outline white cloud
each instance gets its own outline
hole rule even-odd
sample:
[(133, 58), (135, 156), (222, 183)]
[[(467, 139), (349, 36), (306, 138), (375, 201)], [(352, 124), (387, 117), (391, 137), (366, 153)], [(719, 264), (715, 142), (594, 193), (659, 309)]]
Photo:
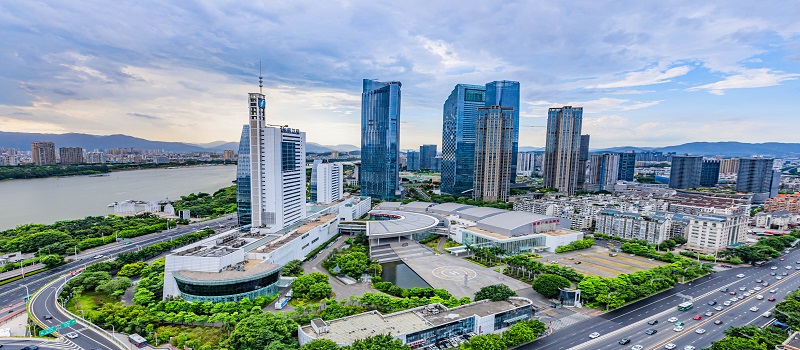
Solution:
[(619, 81), (589, 86), (589, 88), (616, 88), (642, 86), (648, 85), (661, 84), (669, 82), (674, 78), (685, 75), (692, 69), (688, 66), (677, 66), (664, 71), (658, 67), (651, 68), (643, 71), (631, 72), (625, 74), (623, 79)]
[(632, 100), (604, 97), (599, 99), (580, 102), (570, 102), (564, 105), (576, 106), (584, 108), (584, 113), (603, 113), (609, 111), (627, 111), (641, 109), (656, 105), (662, 102), (662, 100), (639, 102), (635, 102), (631, 103)]
[(754, 88), (774, 86), (779, 85), (784, 81), (797, 79), (800, 74), (790, 74), (772, 70), (765, 68), (760, 69), (743, 69), (739, 72), (724, 79), (713, 83), (697, 86), (687, 89), (687, 91), (693, 91), (706, 90), (711, 93), (717, 95), (724, 95), (725, 90), (731, 89)]

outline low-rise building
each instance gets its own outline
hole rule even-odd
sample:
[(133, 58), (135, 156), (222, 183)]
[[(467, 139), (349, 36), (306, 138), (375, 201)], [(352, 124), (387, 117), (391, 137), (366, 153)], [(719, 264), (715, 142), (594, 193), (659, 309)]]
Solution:
[(385, 315), (376, 310), (329, 321), (314, 319), (309, 326), (298, 326), (298, 339), (301, 346), (316, 339), (328, 339), (340, 346), (348, 346), (357, 340), (381, 334), (389, 334), (414, 349), (421, 348), (464, 335), (473, 334), (480, 335), (501, 332), (517, 322), (530, 319), (536, 314), (530, 299), (517, 297), (512, 297), (507, 300), (501, 301), (484, 300), (453, 308), (449, 308), (437, 303)]
[(743, 242), (747, 224), (749, 220), (746, 215), (717, 215), (713, 216), (694, 216), (688, 217), (689, 223), (686, 229), (687, 249), (690, 250), (708, 254), (723, 250), (737, 243)]
[(800, 192), (796, 192), (792, 194), (779, 194), (774, 198), (766, 198), (764, 206), (765, 211), (772, 212), (784, 210), (788, 211), (795, 214), (800, 214)]
[(761, 212), (755, 215), (755, 223), (757, 227), (776, 230), (788, 230), (800, 224), (800, 215), (784, 210), (772, 212)]
[(659, 244), (670, 238), (670, 229), (672, 225), (672, 220), (664, 216), (628, 212), (606, 209), (598, 212), (595, 232), (609, 235), (626, 239), (635, 239), (644, 240), (654, 244)]

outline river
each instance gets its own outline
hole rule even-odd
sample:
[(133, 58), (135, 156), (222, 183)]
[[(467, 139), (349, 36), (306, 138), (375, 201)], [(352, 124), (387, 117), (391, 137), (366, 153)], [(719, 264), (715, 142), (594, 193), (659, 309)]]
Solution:
[(113, 172), (101, 177), (82, 176), (0, 181), (0, 230), (10, 229), (22, 224), (33, 223), (49, 224), (60, 220), (79, 219), (87, 216), (113, 214), (113, 208), (107, 206), (111, 203), (130, 199), (135, 200), (154, 201), (166, 199), (179, 199), (181, 195), (200, 192), (212, 193), (221, 188), (233, 185), (236, 174), (236, 165), (219, 165), (165, 169), (154, 169)]

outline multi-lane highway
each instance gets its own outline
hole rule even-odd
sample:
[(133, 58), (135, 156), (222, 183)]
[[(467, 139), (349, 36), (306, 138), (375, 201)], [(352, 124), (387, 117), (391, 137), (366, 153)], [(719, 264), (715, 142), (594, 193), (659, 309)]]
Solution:
[(73, 343), (56, 340), (29, 338), (0, 338), (0, 342), (3, 346), (3, 350), (20, 350), (26, 347), (30, 347), (35, 346), (39, 348), (39, 350), (81, 350), (78, 346)]
[[(112, 256), (124, 252), (131, 251), (166, 240), (194, 232), (206, 226), (214, 227), (224, 222), (228, 226), (235, 222), (235, 214), (225, 217), (178, 227), (173, 229), (130, 239), (130, 245), (119, 242), (106, 245), (78, 253), (77, 260), (47, 271), (4, 285), (0, 287), (0, 306), (9, 306), (25, 300), (26, 293), (33, 293), (56, 276), (75, 270), (95, 260), (91, 257), (98, 255)], [(75, 255), (66, 257), (68, 259), (76, 259)]]
[[(742, 326), (748, 324), (762, 325), (770, 320), (760, 316), (783, 299), (787, 293), (800, 287), (800, 270), (795, 262), (800, 261), (800, 251), (795, 250), (784, 255), (785, 261), (775, 260), (766, 266), (727, 269), (699, 279), (690, 284), (682, 285), (601, 316), (578, 323), (528, 345), (525, 349), (628, 349), (638, 344), (647, 349), (663, 349), (666, 344), (673, 343), (679, 350), (688, 344), (700, 349), (723, 337), (722, 331), (731, 326)], [(733, 297), (729, 292), (719, 292), (724, 287), (740, 296), (751, 290), (755, 292), (752, 296), (733, 302), (731, 306), (723, 306), (723, 302)], [(685, 323), (684, 330), (679, 332), (672, 331), (674, 325), (666, 321), (673, 316)], [(677, 311), (677, 305), (689, 298), (693, 299), (694, 308), (688, 311)], [(624, 346), (618, 343), (623, 337), (632, 341)], [(600, 333), (600, 337), (591, 340), (588, 335), (594, 332)], [(653, 328), (658, 332), (652, 335), (645, 334), (645, 330)], [(655, 319), (660, 323), (649, 326), (648, 321)], [(692, 320), (695, 315), (702, 315), (702, 320)], [(757, 312), (748, 311), (753, 306), (759, 308)], [(698, 328), (705, 330), (703, 334), (695, 333)], [(708, 311), (715, 313), (710, 317), (704, 315)], [(713, 324), (715, 320), (723, 321), (721, 325)], [(755, 299), (757, 295), (764, 295), (762, 300)], [(771, 297), (777, 298), (773, 303), (767, 300)], [(711, 301), (717, 301), (716, 305), (707, 305)], [(756, 292), (756, 286), (763, 289)], [(739, 279), (738, 274), (746, 275)], [(722, 311), (715, 310), (718, 305)], [(762, 286), (767, 281), (769, 286)], [(773, 288), (776, 293), (769, 293)], [(772, 265), (778, 269), (772, 270)]]

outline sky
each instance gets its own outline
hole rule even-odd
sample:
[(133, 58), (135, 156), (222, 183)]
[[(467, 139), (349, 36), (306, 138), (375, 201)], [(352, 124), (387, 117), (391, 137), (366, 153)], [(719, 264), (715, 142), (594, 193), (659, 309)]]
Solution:
[(285, 124), (305, 131), (309, 142), (359, 145), (361, 85), (364, 78), (402, 82), (401, 148), (408, 149), (431, 143), (441, 144), (442, 105), (456, 83), (481, 84), (495, 80), (513, 80), (521, 82), (520, 146), (543, 147), (547, 107), (584, 106), (583, 133), (591, 134), (591, 148), (622, 146), (664, 146), (697, 141), (797, 142), (800, 116), (800, 6), (789, 1), (415, 1), (222, 1), (218, 0), (148, 1), (0, 1), (0, 131), (57, 133), (124, 134), (155, 140), (202, 143), (220, 140), (236, 142), (247, 119), (247, 93), (258, 91), (259, 61), (263, 69), (268, 123)]

